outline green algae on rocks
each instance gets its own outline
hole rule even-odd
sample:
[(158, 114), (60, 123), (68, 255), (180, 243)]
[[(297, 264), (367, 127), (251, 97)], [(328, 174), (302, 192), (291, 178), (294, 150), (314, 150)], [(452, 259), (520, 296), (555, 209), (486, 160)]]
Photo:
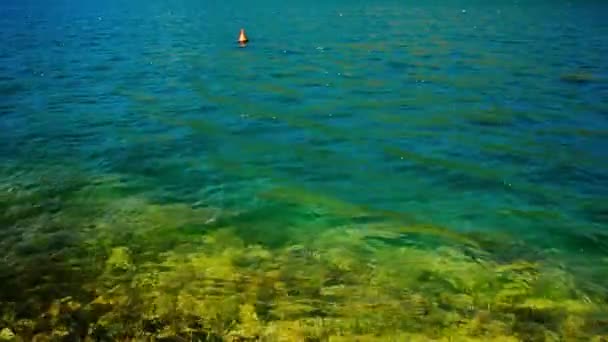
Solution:
[[(157, 204), (138, 196), (125, 196), (117, 178), (107, 177), (95, 180), (94, 186), (65, 184), (66, 191), (56, 194), (59, 211), (42, 209), (4, 221), (12, 235), (23, 236), (35, 232), (36, 239), (11, 240), (14, 244), (4, 243), (0, 274), (7, 286), (0, 297), (0, 338), (15, 341), (94, 341), (98, 340), (259, 341), (511, 341), (584, 340), (599, 341), (606, 339), (607, 289), (585, 286), (584, 274), (549, 256), (504, 255), (512, 246), (506, 239), (459, 234), (392, 214), (383, 222), (349, 222), (343, 218), (362, 215), (384, 216), (379, 212), (333, 199), (304, 193), (265, 193), (271, 201), (289, 201), (294, 205), (341, 218), (322, 222), (315, 239), (297, 234), (281, 235), (282, 242), (272, 246), (247, 240), (248, 220), (256, 216), (219, 212), (210, 207), (198, 208), (179, 203)], [(39, 196), (34, 192), (3, 195), (4, 208)], [(608, 260), (604, 257), (589, 276), (597, 277), (608, 272)], [(273, 234), (256, 221), (256, 232)], [(421, 239), (422, 235), (440, 237), (440, 242)], [(313, 220), (303, 227), (315, 229)]]

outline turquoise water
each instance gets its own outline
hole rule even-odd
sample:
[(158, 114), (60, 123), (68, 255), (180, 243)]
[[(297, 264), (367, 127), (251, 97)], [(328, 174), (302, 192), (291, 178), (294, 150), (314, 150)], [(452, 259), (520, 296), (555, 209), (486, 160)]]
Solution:
[[(430, 250), (465, 242), (493, 260), (508, 261), (519, 259), (559, 265), (573, 274), (603, 307), (608, 302), (608, 289), (602, 278), (608, 271), (608, 102), (608, 6), (603, 2), (541, 3), (451, 1), (426, 4), (385, 0), (369, 2), (329, 1), (316, 3), (267, 1), (253, 3), (180, 1), (76, 2), (4, 1), (0, 6), (0, 190), (2, 264), (0, 278), (8, 284), (0, 301), (6, 307), (45, 311), (49, 301), (65, 297), (95, 298), (81, 287), (97, 279), (114, 247), (128, 248), (134, 264), (170, 251), (196, 251), (198, 239), (228, 227), (243, 246), (256, 245), (275, 251), (294, 244), (312, 246), (325, 235), (345, 227), (399, 226), (398, 237), (375, 237), (369, 244), (391, 251), (408, 246), (429, 246)], [(149, 206), (160, 208), (158, 222), (171, 222), (172, 231), (146, 233), (146, 219), (136, 219)], [(240, 27), (245, 28), (250, 41), (244, 49), (235, 43)], [(32, 297), (46, 304), (32, 305)]]

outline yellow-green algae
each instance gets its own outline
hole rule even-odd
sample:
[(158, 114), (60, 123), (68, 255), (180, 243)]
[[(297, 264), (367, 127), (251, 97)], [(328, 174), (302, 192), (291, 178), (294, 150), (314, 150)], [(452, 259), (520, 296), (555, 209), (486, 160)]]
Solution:
[(396, 340), (402, 338), (414, 340), (502, 340), (507, 341), (594, 337), (593, 317), (605, 311), (596, 299), (577, 293), (570, 275), (562, 271), (526, 261), (504, 264), (474, 261), (457, 249), (445, 248), (431, 251), (408, 247), (392, 248), (366, 246), (364, 233), (346, 228), (329, 231), (309, 246), (296, 245), (274, 250), (245, 243), (233, 235), (229, 227), (205, 235), (199, 251), (189, 253), (167, 252), (160, 263), (131, 264), (126, 247), (115, 247), (98, 282), (108, 285), (97, 289), (96, 298), (87, 305), (87, 310), (104, 312), (92, 326), (92, 331), (104, 331), (113, 338), (143, 338), (179, 336), (186, 339), (221, 338), (228, 340)]
[[(184, 204), (158, 204), (133, 196), (117, 196), (121, 191), (117, 180), (110, 177), (94, 181), (94, 187), (78, 184), (67, 184), (62, 188), (49, 187), (44, 194), (55, 194), (62, 211), (35, 210), (22, 215), (4, 214), (2, 223), (10, 225), (10, 232), (18, 234), (20, 225), (38, 229), (39, 243), (24, 250), (7, 246), (0, 269), (5, 282), (0, 300), (0, 339), (16, 341), (206, 341), (575, 341), (601, 341), (608, 338), (608, 314), (605, 289), (583, 290), (575, 273), (550, 259), (498, 258), (479, 249), (488, 242), (476, 243), (474, 239), (395, 216), (382, 223), (341, 224), (319, 230), (314, 240), (294, 234), (292, 239), (274, 247), (250, 242), (242, 237), (248, 223), (222, 218), (210, 224), (217, 213), (212, 209), (196, 209)], [(315, 202), (320, 212), (339, 216), (378, 215), (369, 210), (334, 199), (299, 192), (265, 193), (273, 201), (284, 200), (311, 208)], [(2, 207), (29, 206), (43, 196), (17, 186), (13, 193), (3, 195)], [(80, 233), (72, 244), (53, 246), (49, 227), (65, 227)], [(401, 235), (414, 232), (456, 241), (451, 244), (407, 243)], [(10, 266), (18, 266), (18, 280), (5, 278)], [(28, 271), (42, 273), (35, 284), (28, 282)], [(56, 257), (23, 261), (40, 253), (48, 257), (47, 251)], [(599, 269), (608, 269), (608, 258), (597, 260)], [(35, 260), (46, 262), (32, 270)], [(29, 299), (36, 303), (23, 305)]]

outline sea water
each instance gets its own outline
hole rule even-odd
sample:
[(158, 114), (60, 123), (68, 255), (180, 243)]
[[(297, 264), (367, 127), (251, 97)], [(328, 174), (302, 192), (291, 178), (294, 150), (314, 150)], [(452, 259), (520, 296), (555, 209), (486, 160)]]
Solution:
[[(448, 338), (534, 340), (607, 338), (608, 318), (608, 34), (607, 5), (600, 1), (563, 2), (393, 1), (160, 1), (10, 1), (0, 4), (0, 303), (2, 336), (95, 340), (187, 339), (327, 340), (333, 338), (407, 341)], [(250, 42), (240, 47), (235, 41), (244, 27)]]

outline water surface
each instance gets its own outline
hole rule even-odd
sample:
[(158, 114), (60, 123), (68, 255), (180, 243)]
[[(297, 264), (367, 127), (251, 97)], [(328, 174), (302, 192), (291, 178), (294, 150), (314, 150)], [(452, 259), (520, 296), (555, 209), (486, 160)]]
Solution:
[[(0, 7), (0, 209), (2, 308), (0, 327), (27, 340), (36, 335), (68, 338), (134, 339), (147, 337), (201, 340), (202, 336), (297, 340), (343, 338), (411, 340), (459, 336), (463, 338), (529, 340), (606, 338), (608, 255), (608, 58), (608, 8), (602, 2), (554, 3), (517, 3), (361, 1), (287, 2), (268, 0), (257, 3), (177, 1), (73, 2), (6, 1)], [(242, 49), (235, 43), (240, 27), (246, 28), (251, 43)]]

